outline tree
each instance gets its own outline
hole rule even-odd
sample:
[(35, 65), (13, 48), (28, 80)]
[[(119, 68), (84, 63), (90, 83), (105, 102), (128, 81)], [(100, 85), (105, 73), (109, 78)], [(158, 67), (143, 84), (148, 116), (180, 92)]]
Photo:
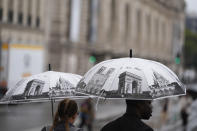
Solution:
[(186, 68), (190, 68), (192, 67), (196, 69), (197, 71), (197, 34), (190, 31), (191, 30), (186, 29), (185, 34), (185, 41), (183, 50), (184, 52), (184, 65)]

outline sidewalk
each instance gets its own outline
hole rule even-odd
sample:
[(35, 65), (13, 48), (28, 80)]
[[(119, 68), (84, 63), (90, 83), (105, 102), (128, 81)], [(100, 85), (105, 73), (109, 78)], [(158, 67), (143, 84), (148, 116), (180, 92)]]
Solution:
[[(111, 101), (105, 101), (107, 102), (102, 102), (98, 104), (98, 108), (96, 112), (95, 110), (96, 115), (95, 122), (97, 124), (93, 125), (97, 127), (94, 128), (100, 128), (100, 126), (101, 126), (110, 120), (111, 120), (121, 115), (125, 112), (126, 106), (124, 101), (115, 101), (117, 102)], [(26, 130), (23, 131), (40, 131), (44, 125), (42, 127), (38, 127)], [(79, 118), (78, 118), (75, 123), (75, 125), (78, 125), (80, 121)], [(94, 131), (96, 131), (95, 129)]]

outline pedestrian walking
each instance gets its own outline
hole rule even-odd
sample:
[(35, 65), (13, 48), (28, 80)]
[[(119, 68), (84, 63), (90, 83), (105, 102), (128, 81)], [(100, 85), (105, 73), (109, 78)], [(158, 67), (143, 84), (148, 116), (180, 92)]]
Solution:
[(187, 95), (185, 96), (181, 96), (179, 100), (179, 103), (181, 107), (180, 108), (180, 114), (182, 121), (182, 123), (183, 131), (186, 131), (188, 123), (188, 121), (189, 111), (188, 111), (191, 104), (191, 100), (189, 96)]
[(81, 119), (79, 126), (81, 128), (85, 126), (87, 127), (88, 131), (92, 131), (92, 127), (94, 119), (94, 110), (91, 98), (86, 99), (81, 105), (80, 110), (81, 111), (80, 114), (80, 121)]
[(101, 130), (102, 131), (152, 131), (154, 130), (143, 122), (140, 120), (143, 119), (148, 120), (152, 115), (152, 107), (151, 102), (153, 101), (145, 100), (126, 100), (126, 106), (127, 104), (126, 112), (124, 115), (113, 121), (104, 126)]
[(165, 98), (167, 99), (164, 99), (164, 104), (162, 109), (161, 116), (162, 124), (165, 124), (167, 117), (168, 113), (167, 115), (168, 112), (169, 100), (170, 99)]
[[(50, 131), (82, 131), (82, 129), (75, 127), (73, 124), (75, 121), (78, 114), (78, 108), (77, 103), (73, 100), (67, 99), (65, 99), (61, 101), (60, 102), (58, 106), (57, 113), (56, 111), (55, 117), (53, 121), (53, 123), (50, 129)], [(45, 129), (41, 130), (44, 131), (44, 130)]]

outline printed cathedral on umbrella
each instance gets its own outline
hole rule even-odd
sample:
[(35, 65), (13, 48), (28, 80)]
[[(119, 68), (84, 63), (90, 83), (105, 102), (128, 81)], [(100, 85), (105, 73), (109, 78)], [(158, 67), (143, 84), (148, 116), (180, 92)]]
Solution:
[(150, 60), (143, 59), (137, 58), (121, 58), (115, 59), (107, 60), (97, 64), (88, 71), (80, 81), (77, 86), (76, 89), (77, 92), (83, 94), (92, 95), (100, 97), (109, 98), (118, 98), (142, 100), (153, 100), (153, 99), (169, 97), (174, 96), (183, 95), (187, 92), (183, 85), (173, 71), (172, 71), (167, 67), (161, 63)]
[(54, 99), (58, 99), (70, 97), (74, 97), (75, 96), (75, 92), (76, 86), (79, 81), (82, 77), (79, 75), (69, 73), (57, 72), (52, 71), (48, 71), (46, 72), (30, 76), (23, 79), (18, 82), (15, 87), (14, 87), (9, 90), (8, 91), (2, 101), (15, 102), (33, 102)]

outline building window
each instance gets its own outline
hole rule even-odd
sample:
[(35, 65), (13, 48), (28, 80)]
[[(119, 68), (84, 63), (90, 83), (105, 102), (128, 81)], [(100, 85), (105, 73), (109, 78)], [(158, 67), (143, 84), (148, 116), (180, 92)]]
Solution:
[(67, 9), (66, 12), (67, 12), (66, 17), (67, 17), (66, 20), (67, 25), (66, 34), (66, 38), (68, 38), (69, 40), (70, 36), (70, 26), (71, 20), (70, 22), (71, 14), (71, 0), (68, 0), (67, 2), (67, 6), (68, 5), (66, 9)]
[(137, 40), (137, 44), (140, 44), (141, 36), (141, 11), (142, 10), (138, 9), (136, 15), (137, 18), (135, 19), (137, 20), (136, 22), (136, 26), (137, 30), (136, 28)]
[(28, 26), (31, 26), (31, 20), (32, 22), (31, 15), (28, 15), (28, 19), (27, 22)]
[(36, 19), (36, 27), (38, 27), (39, 29), (40, 23), (40, 18), (38, 16)]
[[(42, 1), (38, 0), (37, 0), (36, 5), (36, 19), (35, 24), (37, 25), (35, 25), (38, 29), (40, 26), (40, 16), (39, 18), (40, 14), (40, 7), (41, 9), (40, 2)], [(30, 4), (30, 6), (31, 6), (31, 5)]]
[(23, 14), (20, 12), (18, 15), (18, 24), (22, 24), (23, 22)]
[(111, 2), (111, 6), (110, 9), (111, 7), (110, 11), (111, 9), (110, 16), (110, 23), (108, 32), (108, 36), (109, 40), (112, 40), (113, 39), (113, 35), (115, 26), (116, 14), (116, 0), (112, 0)]
[(8, 22), (12, 23), (13, 21), (13, 12), (14, 11), (10, 10), (8, 12)]
[(4, 9), (0, 8), (0, 21), (2, 21), (3, 15), (3, 10)]

